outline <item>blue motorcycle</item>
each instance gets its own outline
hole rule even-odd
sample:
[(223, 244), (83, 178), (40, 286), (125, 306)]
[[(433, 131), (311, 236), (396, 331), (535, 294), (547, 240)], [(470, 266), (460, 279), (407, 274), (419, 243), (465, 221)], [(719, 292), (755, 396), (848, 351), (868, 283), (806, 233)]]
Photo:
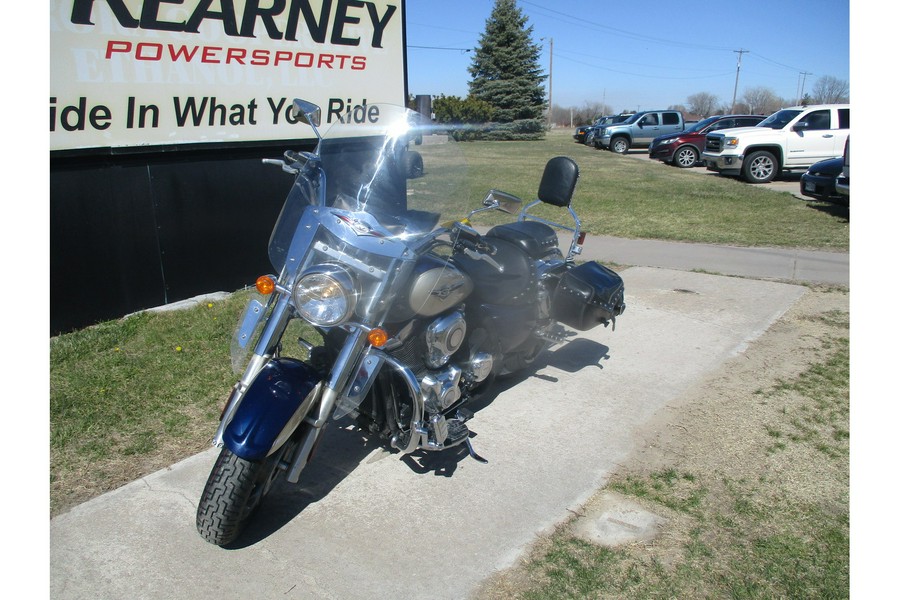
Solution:
[[(517, 197), (492, 189), (479, 207), (462, 220), (441, 224), (441, 213), (464, 207), (467, 190), (459, 149), (452, 137), (421, 124), (420, 116), (402, 107), (369, 105), (363, 115), (350, 114), (321, 133), (320, 107), (295, 99), (295, 116), (313, 130), (318, 140), (315, 152), (288, 152), (274, 163), (295, 178), (269, 241), (269, 256), (275, 272), (256, 281), (260, 295), (251, 299), (234, 336), (235, 355), (244, 373), (232, 389), (212, 444), (221, 448), (199, 502), (195, 525), (204, 539), (219, 546), (233, 543), (279, 476), (296, 484), (319, 444), (327, 423), (335, 419), (354, 418), (360, 431), (379, 438), (400, 455), (465, 446), (473, 459), (485, 462), (472, 448), (467, 422), (474, 414), (465, 406), (488, 391), (497, 378), (526, 369), (546, 348), (567, 342), (575, 332), (613, 323), (625, 308), (623, 281), (615, 272), (596, 262), (575, 263), (584, 241), (580, 220), (570, 206), (579, 167), (568, 157), (554, 157), (545, 167), (536, 199), (524, 207)], [(281, 345), (290, 322), (304, 320), (317, 335), (299, 341), (301, 358), (286, 356)], [(501, 212), (517, 216), (480, 234), (470, 220), (477, 214)], [(566, 216), (567, 225), (533, 215), (532, 208), (549, 204)], [(565, 255), (560, 249), (557, 230), (573, 234)]]

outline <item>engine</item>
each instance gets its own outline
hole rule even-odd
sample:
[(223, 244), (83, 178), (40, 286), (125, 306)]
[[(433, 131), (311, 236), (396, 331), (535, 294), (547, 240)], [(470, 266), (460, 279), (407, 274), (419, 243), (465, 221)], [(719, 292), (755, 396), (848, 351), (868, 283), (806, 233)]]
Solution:
[(466, 343), (467, 325), (463, 311), (459, 309), (443, 315), (433, 320), (410, 346), (414, 346), (420, 358), (414, 364), (421, 365), (416, 370), (416, 376), (424, 396), (429, 445), (436, 447), (447, 447), (464, 441), (468, 432), (461, 419), (454, 415), (453, 407), (467, 399), (471, 390), (489, 376), (493, 368), (493, 357), (490, 353), (471, 350), (471, 346)]

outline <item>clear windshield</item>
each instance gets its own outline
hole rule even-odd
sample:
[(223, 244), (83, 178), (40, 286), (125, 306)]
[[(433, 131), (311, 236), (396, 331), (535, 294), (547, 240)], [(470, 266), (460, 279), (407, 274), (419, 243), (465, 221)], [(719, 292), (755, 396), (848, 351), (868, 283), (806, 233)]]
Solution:
[(759, 127), (768, 127), (774, 129), (782, 129), (797, 116), (803, 111), (795, 109), (783, 109), (769, 116), (757, 125)]
[(384, 230), (383, 235), (408, 240), (429, 232), (444, 220), (460, 218), (475, 204), (475, 199), (467, 197), (466, 164), (459, 146), (445, 131), (425, 123), (421, 115), (402, 107), (387, 105), (366, 106), (365, 114), (351, 114), (344, 121), (322, 126), (323, 133), (317, 149), (318, 160), (310, 160), (302, 167), (288, 196), (270, 240), (269, 254), (275, 269), (281, 269), (304, 210), (310, 206), (325, 206), (373, 216)]

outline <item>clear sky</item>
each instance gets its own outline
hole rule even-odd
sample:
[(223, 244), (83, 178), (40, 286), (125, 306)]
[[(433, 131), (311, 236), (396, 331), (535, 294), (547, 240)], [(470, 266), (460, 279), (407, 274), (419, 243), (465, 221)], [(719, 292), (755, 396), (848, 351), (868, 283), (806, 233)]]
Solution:
[[(850, 82), (850, 0), (756, 0), (749, 2), (685, 3), (639, 0), (616, 2), (605, 0), (518, 0), (518, 6), (533, 28), (531, 40), (543, 46), (541, 64), (546, 75), (550, 73), (550, 39), (553, 43), (552, 68), (552, 101), (555, 106), (580, 107), (586, 103), (603, 102), (614, 110), (664, 108), (676, 104), (687, 104), (688, 95), (706, 91), (729, 105), (735, 89), (739, 50), (743, 50), (737, 93), (752, 87), (767, 87), (783, 98), (794, 103), (802, 86), (809, 93), (818, 78), (828, 75)], [(464, 50), (476, 48), (494, 4), (493, 0), (407, 0), (408, 92), (418, 94), (467, 96), (472, 53)]]

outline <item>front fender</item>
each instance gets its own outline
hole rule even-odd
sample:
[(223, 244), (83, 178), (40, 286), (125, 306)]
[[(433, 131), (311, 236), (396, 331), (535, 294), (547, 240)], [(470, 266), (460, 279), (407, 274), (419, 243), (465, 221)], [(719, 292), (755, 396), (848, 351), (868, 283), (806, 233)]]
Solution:
[(261, 460), (284, 442), (307, 414), (319, 395), (320, 376), (312, 367), (296, 359), (283, 358), (270, 361), (259, 373), (247, 390), (232, 419), (224, 431), (223, 442), (228, 449), (238, 456), (247, 460)]

